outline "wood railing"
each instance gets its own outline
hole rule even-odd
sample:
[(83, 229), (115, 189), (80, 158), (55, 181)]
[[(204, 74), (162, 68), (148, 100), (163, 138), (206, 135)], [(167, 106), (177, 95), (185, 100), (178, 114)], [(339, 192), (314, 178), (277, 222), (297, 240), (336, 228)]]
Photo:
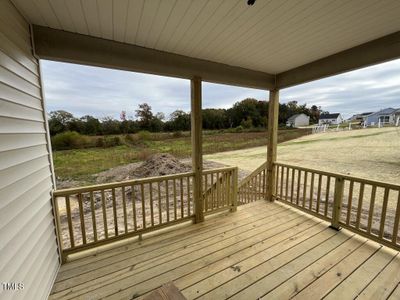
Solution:
[(239, 205), (256, 201), (261, 200), (265, 200), (266, 188), (266, 162), (265, 162), (239, 183), (238, 188), (238, 201)]
[[(194, 172), (186, 173), (112, 183), (54, 191), (55, 212), (60, 241), (61, 251), (64, 261), (69, 254), (129, 237), (140, 235), (147, 232), (156, 230), (193, 219), (196, 205), (193, 200), (193, 186)], [(203, 171), (203, 197), (205, 212), (210, 213), (229, 208), (232, 210), (236, 210), (237, 178), (237, 168), (222, 168)]]
[(274, 197), (279, 200), (330, 222), (332, 227), (338, 229), (342, 227), (400, 251), (399, 221), (400, 215), (400, 185), (392, 184), (322, 171), (279, 163), (275, 163), (276, 184), (274, 190)]
[(237, 205), (237, 193), (238, 171), (238, 167), (231, 167), (229, 168), (223, 168), (203, 171), (203, 191), (204, 211), (206, 214), (211, 213), (228, 208), (235, 212)]

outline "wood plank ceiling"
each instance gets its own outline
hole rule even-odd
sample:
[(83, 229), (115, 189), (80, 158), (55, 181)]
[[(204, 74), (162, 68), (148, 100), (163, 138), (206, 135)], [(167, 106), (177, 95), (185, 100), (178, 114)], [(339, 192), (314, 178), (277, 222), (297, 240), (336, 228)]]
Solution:
[(247, 6), (247, 0), (31, 0), (12, 0), (15, 5), (31, 23), (58, 29), (112, 40), (159, 50), (274, 74), (291, 69), (400, 30), (400, 0), (304, 0), (300, 1), (284, 0), (259, 0), (252, 6)]

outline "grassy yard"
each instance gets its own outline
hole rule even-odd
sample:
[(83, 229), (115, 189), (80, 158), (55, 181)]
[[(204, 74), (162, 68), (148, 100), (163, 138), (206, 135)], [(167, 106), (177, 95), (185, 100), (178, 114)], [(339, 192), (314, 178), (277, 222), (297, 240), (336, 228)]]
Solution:
[[(333, 172), (345, 174), (387, 182), (400, 183), (400, 128), (391, 128), (378, 128), (336, 132), (322, 133), (304, 136), (300, 138), (282, 143), (278, 147), (278, 161), (290, 164)], [(205, 159), (236, 166), (245, 170), (252, 171), (266, 160), (266, 147), (257, 147), (250, 149), (205, 155)]]
[[(107, 148), (96, 148), (56, 151), (53, 152), (53, 156), (56, 176), (63, 180), (67, 179), (79, 181), (85, 183), (91, 183), (91, 175), (114, 167), (144, 160), (152, 154), (159, 153), (169, 153), (179, 158), (186, 158), (190, 156), (191, 152), (191, 142), (189, 136), (185, 135), (181, 137), (166, 139), (164, 136), (141, 141), (134, 144), (128, 144)], [(203, 137), (203, 153), (209, 154), (233, 150), (251, 148), (259, 146), (265, 146), (267, 142), (266, 136), (266, 132), (240, 132), (236, 133), (216, 132), (212, 133), (208, 132)], [(294, 139), (309, 133), (309, 130), (296, 130), (279, 130), (279, 141), (283, 142), (289, 140)]]

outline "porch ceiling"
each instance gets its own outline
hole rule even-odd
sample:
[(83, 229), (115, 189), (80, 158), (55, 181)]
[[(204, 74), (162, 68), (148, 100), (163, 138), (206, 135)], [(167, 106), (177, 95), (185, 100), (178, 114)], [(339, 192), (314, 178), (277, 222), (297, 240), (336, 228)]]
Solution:
[[(67, 0), (38, 0), (32, 1), (12, 0), (18, 9), (23, 13), (30, 23), (43, 26), (162, 51), (264, 73), (265, 75), (285, 72), (343, 51), (399, 31), (400, 27), (400, 2), (396, 0), (377, 1), (373, 0), (332, 1), (328, 0), (283, 1), (279, 0), (259, 0), (252, 6), (248, 6), (246, 0), (146, 0), (97, 0)], [(388, 56), (364, 63), (369, 64), (399, 57), (398, 51)], [(321, 77), (353, 68), (355, 66), (317, 75)], [(298, 83), (290, 79), (287, 83), (282, 79), (282, 87)], [(396, 40), (398, 50), (399, 39), (398, 34)], [(316, 79), (314, 75), (306, 80)]]

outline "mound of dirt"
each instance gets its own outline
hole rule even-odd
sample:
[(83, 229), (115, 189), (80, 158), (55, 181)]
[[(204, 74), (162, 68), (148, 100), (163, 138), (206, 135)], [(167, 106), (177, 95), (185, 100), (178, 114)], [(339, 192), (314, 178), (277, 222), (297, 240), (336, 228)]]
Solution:
[(164, 153), (162, 154), (156, 154), (152, 156), (133, 171), (133, 175), (140, 178), (147, 177), (161, 176), (166, 175), (179, 173), (190, 172), (191, 170), (191, 166), (183, 163), (173, 156), (169, 154)]

